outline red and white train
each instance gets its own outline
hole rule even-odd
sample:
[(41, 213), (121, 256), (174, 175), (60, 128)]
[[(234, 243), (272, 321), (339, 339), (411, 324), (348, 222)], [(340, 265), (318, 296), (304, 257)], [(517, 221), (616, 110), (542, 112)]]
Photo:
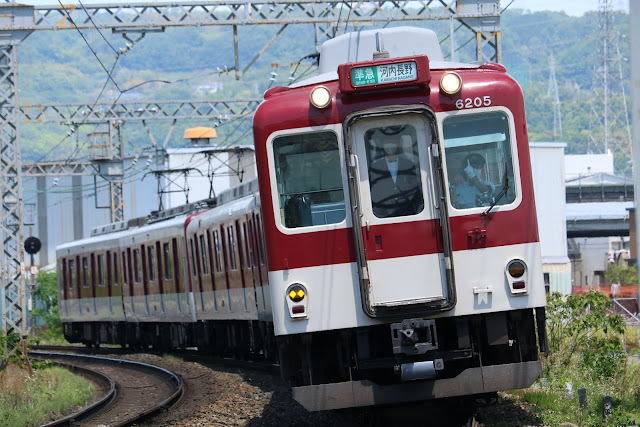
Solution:
[(240, 357), (257, 356), (279, 361), (283, 377), (292, 386), (294, 398), (311, 411), (476, 394), (530, 386), (541, 371), (539, 351), (546, 351), (545, 298), (522, 90), (500, 64), (445, 63), (434, 32), (424, 29), (401, 27), (346, 34), (322, 44), (318, 76), (290, 86), (268, 89), (253, 119), (258, 179), (222, 193), (213, 204), (176, 209), (148, 223), (111, 224), (90, 238), (58, 247), (60, 314), (68, 341), (90, 344), (117, 343), (133, 346), (194, 347), (217, 354)]

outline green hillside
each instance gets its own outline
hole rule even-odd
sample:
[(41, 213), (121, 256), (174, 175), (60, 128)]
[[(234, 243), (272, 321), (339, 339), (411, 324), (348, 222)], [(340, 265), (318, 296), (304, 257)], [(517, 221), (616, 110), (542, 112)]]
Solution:
[[(239, 81), (235, 81), (233, 73), (219, 75), (217, 70), (234, 65), (232, 28), (228, 27), (174, 28), (161, 33), (151, 33), (135, 44), (129, 52), (116, 58), (116, 50), (125, 46), (126, 40), (107, 31), (83, 31), (84, 36), (101, 63), (76, 31), (38, 32), (31, 35), (19, 46), (20, 103), (93, 103), (99, 98), (101, 102), (148, 100), (227, 99), (258, 98), (271, 85), (288, 85), (293, 63), (315, 51), (312, 26), (290, 25)], [(597, 119), (591, 100), (594, 95), (593, 74), (596, 58), (597, 13), (588, 13), (581, 17), (572, 17), (556, 12), (528, 13), (516, 9), (504, 11), (502, 19), (502, 62), (524, 88), (530, 141), (567, 141), (569, 153), (599, 152), (603, 148), (589, 139), (590, 123)], [(68, 137), (69, 126), (24, 124), (21, 129), (23, 159), (27, 161), (77, 158), (85, 155), (86, 134), (96, 130), (95, 126), (85, 125)], [(280, 28), (276, 26), (246, 26), (239, 29), (240, 69), (244, 68)], [(553, 135), (553, 98), (548, 95), (550, 53), (554, 56), (561, 105), (563, 132), (561, 137)], [(250, 140), (250, 119), (221, 124), (219, 130), (220, 140), (223, 144)], [(125, 125), (125, 152), (133, 154), (151, 143), (141, 123), (132, 122)], [(615, 28), (621, 35), (617, 41), (622, 57), (629, 57), (628, 15), (619, 12), (614, 17)], [(465, 47), (456, 53), (457, 59), (474, 61), (474, 42), (466, 44), (472, 33), (462, 30), (456, 33), (456, 45)], [(182, 130), (188, 126), (213, 124), (179, 122), (173, 134), (170, 146), (181, 146)], [(422, 25), (436, 30), (440, 39), (446, 39), (449, 23), (432, 22)], [(622, 139), (626, 136), (625, 118), (619, 115), (614, 125), (614, 138)], [(163, 140), (168, 123), (152, 123), (155, 140)], [(316, 70), (308, 60), (297, 68), (297, 78)], [(629, 95), (629, 63), (622, 62), (622, 80)], [(616, 164), (621, 172), (627, 171), (625, 156), (621, 154)], [(272, 64), (278, 64), (276, 81), (270, 81)], [(444, 54), (448, 55), (449, 41), (442, 44)], [(112, 70), (113, 82), (108, 78), (105, 70)], [(622, 105), (619, 96), (612, 101)], [(209, 93), (214, 86), (219, 90)]]

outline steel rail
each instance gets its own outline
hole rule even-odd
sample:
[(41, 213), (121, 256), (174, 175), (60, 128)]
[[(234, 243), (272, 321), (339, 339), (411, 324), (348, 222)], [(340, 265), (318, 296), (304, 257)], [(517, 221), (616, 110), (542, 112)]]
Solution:
[[(73, 360), (73, 359), (118, 366), (127, 366), (128, 368), (145, 370), (161, 374), (173, 384), (175, 391), (168, 397), (159, 403), (126, 419), (110, 425), (112, 427), (118, 427), (140, 422), (152, 417), (158, 413), (165, 410), (175, 404), (182, 396), (184, 392), (184, 386), (180, 376), (164, 368), (157, 366), (140, 362), (120, 359), (65, 353), (59, 353), (36, 351), (32, 351), (28, 353), (33, 358), (62, 359)], [(72, 417), (77, 413), (56, 421), (50, 425), (71, 425), (81, 419), (86, 419), (108, 406), (113, 400), (117, 392), (114, 391), (114, 394), (108, 393), (109, 397), (106, 396), (100, 399), (98, 404), (92, 404), (80, 411), (78, 416)], [(114, 383), (113, 388), (117, 390)]]

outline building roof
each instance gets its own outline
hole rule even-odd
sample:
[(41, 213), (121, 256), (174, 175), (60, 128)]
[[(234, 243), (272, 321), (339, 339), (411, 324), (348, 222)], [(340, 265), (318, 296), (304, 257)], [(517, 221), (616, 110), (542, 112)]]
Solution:
[(565, 163), (565, 179), (571, 179), (581, 175), (588, 175), (600, 173), (614, 174), (614, 161), (612, 153), (608, 153), (604, 154), (592, 154), (570, 155), (565, 155), (564, 159)]
[(565, 183), (566, 187), (588, 187), (595, 186), (599, 187), (604, 186), (622, 186), (626, 185), (632, 187), (634, 186), (633, 179), (608, 173), (599, 173), (579, 175), (571, 178), (567, 177)]
[(631, 202), (603, 202), (599, 203), (569, 203), (565, 205), (566, 219), (567, 221), (586, 220), (612, 220), (617, 219), (628, 220), (629, 216), (628, 208), (633, 207), (635, 203)]

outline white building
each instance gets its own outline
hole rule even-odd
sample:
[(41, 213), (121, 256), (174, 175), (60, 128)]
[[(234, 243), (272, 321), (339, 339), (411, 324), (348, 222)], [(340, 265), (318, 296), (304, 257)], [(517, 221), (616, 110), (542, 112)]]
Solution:
[(537, 217), (545, 283), (548, 284), (551, 292), (571, 293), (571, 265), (567, 250), (565, 207), (564, 160), (564, 149), (567, 143), (533, 142), (529, 144), (531, 156), (533, 180), (536, 203)]

